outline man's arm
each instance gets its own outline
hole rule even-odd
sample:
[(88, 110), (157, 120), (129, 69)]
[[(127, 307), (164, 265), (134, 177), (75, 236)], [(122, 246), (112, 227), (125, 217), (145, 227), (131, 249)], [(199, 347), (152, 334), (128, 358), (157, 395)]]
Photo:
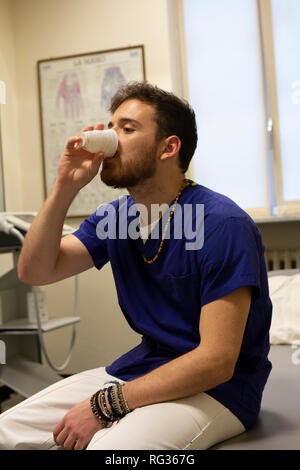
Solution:
[(88, 251), (82, 243), (74, 235), (68, 235), (62, 238), (62, 230), (65, 216), (71, 201), (70, 193), (61, 188), (60, 189), (56, 182), (42, 208), (35, 218), (25, 238), (24, 244), (21, 251), (18, 264), (18, 275), (20, 280), (25, 283), (35, 285), (43, 285), (52, 283), (66, 278), (79, 273), (93, 266), (93, 261)]
[[(69, 277), (85, 270), (93, 266), (93, 261), (88, 251), (84, 246), (75, 236), (71, 235), (62, 238), (63, 224), (68, 210), (74, 198), (83, 186), (89, 183), (97, 173), (104, 153), (92, 154), (80, 148), (77, 144), (81, 141), (81, 137), (72, 137), (68, 141), (59, 163), (57, 178), (49, 195), (35, 219), (26, 235), (19, 259), (18, 266), (18, 275), (21, 281), (28, 284), (41, 285), (52, 283)], [(90, 125), (83, 131), (94, 129)], [(104, 125), (98, 125), (96, 129), (101, 129)]]
[(233, 374), (236, 362), (238, 358), (250, 307), (251, 299), (251, 288), (243, 287), (223, 297), (204, 306), (201, 311), (199, 328), (201, 340), (200, 345), (193, 350), (163, 365), (143, 376), (126, 383), (124, 387), (124, 392), (129, 408), (133, 409), (147, 405), (181, 398), (196, 394), (214, 387), (229, 380)]

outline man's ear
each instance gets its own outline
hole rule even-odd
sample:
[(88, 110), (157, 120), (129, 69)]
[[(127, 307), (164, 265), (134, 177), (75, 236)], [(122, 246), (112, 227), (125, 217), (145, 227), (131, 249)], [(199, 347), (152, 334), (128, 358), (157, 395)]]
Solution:
[(175, 157), (178, 155), (181, 147), (181, 141), (178, 136), (175, 135), (167, 137), (164, 141), (160, 157), (160, 160), (164, 160)]

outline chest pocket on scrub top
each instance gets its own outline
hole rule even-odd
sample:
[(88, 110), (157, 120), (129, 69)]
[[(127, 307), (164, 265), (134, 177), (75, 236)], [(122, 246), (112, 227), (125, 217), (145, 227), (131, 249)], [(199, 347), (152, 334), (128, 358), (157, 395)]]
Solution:
[(179, 275), (167, 274), (167, 284), (170, 290), (169, 294), (171, 298), (175, 304), (177, 308), (184, 310), (185, 314), (190, 314), (194, 316), (195, 312), (199, 316), (201, 307), (200, 294), (200, 279), (198, 273), (186, 273), (188, 274)]

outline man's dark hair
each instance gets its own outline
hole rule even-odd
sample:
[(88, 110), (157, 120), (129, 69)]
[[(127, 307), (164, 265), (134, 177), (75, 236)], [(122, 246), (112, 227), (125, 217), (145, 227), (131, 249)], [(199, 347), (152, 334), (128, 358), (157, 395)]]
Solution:
[(186, 101), (182, 100), (172, 93), (163, 90), (146, 82), (131, 82), (120, 88), (112, 98), (110, 106), (110, 112), (114, 113), (119, 106), (125, 101), (131, 99), (137, 99), (151, 105), (155, 108), (155, 119), (157, 126), (157, 139), (159, 140), (175, 134), (181, 141), (181, 148), (179, 154), (179, 166), (182, 172), (186, 172), (197, 145), (197, 131), (195, 115), (193, 110)]

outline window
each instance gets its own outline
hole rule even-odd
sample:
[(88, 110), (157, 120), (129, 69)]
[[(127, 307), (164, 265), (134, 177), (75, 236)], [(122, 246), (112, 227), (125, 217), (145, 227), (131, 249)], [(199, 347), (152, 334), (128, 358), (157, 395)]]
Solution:
[(193, 161), (194, 178), (198, 182), (230, 197), (253, 216), (260, 216), (272, 214), (300, 213), (300, 157), (299, 153), (300, 115), (300, 0), (182, 0), (183, 24), (185, 39), (189, 101), (195, 110), (198, 125), (199, 141)]
[(288, 211), (289, 203), (291, 208), (296, 206), (295, 202), (300, 200), (300, 154), (299, 150), (300, 132), (300, 4), (299, 0), (272, 0), (271, 4), (274, 50), (275, 78), (277, 93), (278, 121), (278, 143), (277, 152), (278, 160), (281, 164), (277, 170), (281, 173), (281, 183), (278, 193), (278, 198), (279, 210), (284, 213)]

